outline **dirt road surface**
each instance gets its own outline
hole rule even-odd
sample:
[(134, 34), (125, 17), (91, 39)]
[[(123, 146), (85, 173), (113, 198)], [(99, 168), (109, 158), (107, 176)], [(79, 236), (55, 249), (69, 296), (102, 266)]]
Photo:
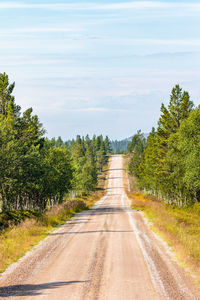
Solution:
[(194, 299), (200, 299), (190, 280), (171, 257), (163, 243), (151, 232), (141, 214), (130, 209), (130, 204), (124, 192), (122, 164), (122, 156), (113, 156), (111, 162), (107, 195), (97, 203), (93, 209), (76, 215), (73, 219), (55, 231), (17, 263), (10, 266), (0, 279), (0, 299), (14, 299), (93, 300), (132, 300), (183, 299), (187, 300)]

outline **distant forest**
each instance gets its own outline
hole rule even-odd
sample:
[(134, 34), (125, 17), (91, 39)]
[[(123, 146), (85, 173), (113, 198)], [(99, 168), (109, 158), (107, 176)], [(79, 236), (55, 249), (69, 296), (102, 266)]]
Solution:
[[(132, 137), (128, 138), (127, 138), (120, 141), (116, 140), (115, 141), (109, 140), (109, 143), (112, 154), (125, 154), (127, 151), (127, 147), (129, 143), (132, 139)], [(69, 140), (65, 142), (62, 141), (61, 137), (58, 137), (58, 141), (59, 140), (67, 146), (70, 146), (73, 142), (73, 140)]]
[[(129, 145), (133, 138), (133, 136), (132, 136), (128, 138), (126, 138), (120, 141), (116, 140), (114, 141), (110, 141), (110, 144), (114, 154), (123, 154), (127, 153), (128, 149), (128, 145)], [(147, 133), (143, 134), (143, 135), (146, 140), (149, 134), (145, 134)], [(141, 132), (140, 130), (139, 132)]]
[(110, 142), (111, 146), (112, 149), (114, 154), (117, 154), (126, 153), (128, 144), (132, 139), (132, 137), (128, 138), (127, 138), (120, 141), (117, 140), (113, 141)]

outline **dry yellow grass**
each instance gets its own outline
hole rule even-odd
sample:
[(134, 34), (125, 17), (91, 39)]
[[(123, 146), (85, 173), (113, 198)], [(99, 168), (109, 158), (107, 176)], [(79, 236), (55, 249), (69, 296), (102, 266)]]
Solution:
[(40, 241), (45, 238), (52, 229), (64, 223), (72, 217), (76, 213), (89, 208), (105, 194), (105, 190), (102, 188), (106, 186), (107, 176), (102, 173), (103, 179), (100, 185), (102, 189), (93, 193), (88, 196), (80, 197), (76, 200), (70, 201), (65, 204), (55, 206), (44, 214), (33, 218), (27, 219), (20, 224), (11, 227), (1, 232), (0, 239), (0, 273), (4, 271), (10, 264), (17, 261), (21, 257), (29, 250)]
[(1, 234), (0, 251), (0, 272), (3, 272), (9, 264), (16, 261), (27, 251), (34, 245), (38, 243), (42, 239), (46, 236), (46, 233), (50, 226), (45, 226), (41, 224), (37, 224), (36, 220), (27, 220), (19, 225), (12, 228)]
[(103, 196), (103, 192), (97, 192), (87, 197), (78, 199), (62, 205), (58, 205), (53, 208), (45, 214), (36, 219), (28, 219), (18, 225), (8, 229), (1, 233), (0, 238), (0, 273), (4, 271), (7, 267), (7, 266), (16, 261), (21, 257), (29, 250), (40, 241), (45, 238), (52, 229), (64, 223), (72, 217), (74, 216), (74, 214), (90, 207), (98, 200)]
[(183, 208), (173, 207), (147, 197), (141, 193), (128, 192), (128, 196), (132, 201), (132, 208), (136, 209), (143, 212), (144, 214), (152, 224), (152, 229), (162, 237), (174, 251), (179, 261), (184, 265), (188, 267), (200, 278), (200, 216), (199, 212), (200, 208), (200, 204), (196, 204), (195, 206), (188, 208)]
[[(152, 229), (166, 241), (173, 250), (180, 263), (188, 268), (196, 277), (200, 284), (200, 203), (195, 204), (194, 206), (181, 208), (165, 204), (154, 197), (143, 193), (138, 190), (136, 186), (136, 179), (132, 176), (127, 176), (130, 183), (131, 191), (128, 191), (127, 187), (126, 176), (124, 176), (126, 192), (128, 196), (132, 201), (132, 208), (143, 212), (145, 216), (150, 221)], [(125, 156), (124, 161), (125, 175), (127, 174), (128, 160)]]
[[(1, 232), (0, 237), (0, 273), (4, 271), (7, 267), (7, 266), (16, 261), (41, 240), (45, 238), (52, 229), (64, 223), (72, 217), (73, 217), (75, 213), (91, 208), (96, 201), (103, 197), (107, 184), (108, 173), (107, 171), (109, 166), (105, 166), (103, 171), (98, 180), (99, 184), (99, 190), (90, 194), (89, 196), (80, 197), (73, 201), (69, 201), (65, 204), (55, 206), (50, 210), (45, 213), (40, 215), (36, 214), (35, 219), (31, 214), (30, 218), (17, 225), (13, 225), (9, 228)], [(32, 213), (27, 212), (27, 216)], [(20, 213), (18, 217), (20, 218)]]

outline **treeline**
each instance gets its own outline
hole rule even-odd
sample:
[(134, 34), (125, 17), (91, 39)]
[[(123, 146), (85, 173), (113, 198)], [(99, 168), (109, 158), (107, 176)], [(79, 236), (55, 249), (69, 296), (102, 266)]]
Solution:
[(134, 137), (128, 148), (132, 155), (129, 165), (129, 172), (137, 177), (137, 181), (140, 188), (145, 190), (157, 196), (162, 200), (172, 204), (176, 204), (180, 206), (186, 205), (190, 205), (196, 202), (200, 202), (200, 106), (195, 108), (193, 103), (190, 99), (188, 92), (182, 90), (178, 84), (172, 90), (168, 107), (166, 107), (162, 103), (161, 110), (161, 115), (159, 119), (157, 129), (153, 128), (146, 142), (142, 133), (138, 132)]
[(111, 146), (113, 150), (113, 153), (116, 154), (122, 154), (126, 153), (127, 149), (127, 146), (129, 142), (129, 139), (128, 138), (120, 141), (116, 140), (115, 141), (111, 141)]
[[(111, 148), (113, 149), (113, 153), (116, 154), (124, 154), (132, 152), (130, 150), (130, 148), (132, 143), (134, 143), (134, 140), (132, 135), (131, 137), (127, 138), (124, 139), (120, 141), (116, 140), (115, 141), (111, 141)], [(144, 136), (142, 137), (147, 138), (148, 134), (147, 135), (146, 133), (142, 135)]]
[(87, 135), (84, 139), (79, 136), (69, 144), (62, 141), (61, 138), (49, 140), (44, 137), (45, 130), (37, 115), (33, 115), (32, 107), (21, 113), (21, 108), (15, 102), (14, 96), (12, 95), (15, 84), (10, 84), (8, 76), (5, 73), (0, 75), (0, 202), (2, 210), (43, 210), (63, 201), (64, 197), (69, 191), (73, 191), (77, 194), (89, 193), (97, 188), (97, 180), (98, 172), (102, 171), (103, 166), (107, 163), (108, 155), (111, 151), (109, 139), (101, 136), (95, 136), (91, 139)]

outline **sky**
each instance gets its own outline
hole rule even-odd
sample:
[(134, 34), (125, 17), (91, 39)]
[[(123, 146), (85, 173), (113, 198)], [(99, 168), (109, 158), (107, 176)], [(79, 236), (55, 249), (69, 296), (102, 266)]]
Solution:
[(156, 125), (160, 114), (161, 103), (168, 105), (172, 88), (177, 84), (190, 93), (191, 98), (196, 105), (200, 104), (200, 1), (164, 1), (76, 0), (34, 0), (8, 1), (0, 0), (0, 73), (6, 72), (9, 76), (11, 82), (15, 81), (16, 85), (14, 92), (16, 103), (22, 107), (22, 112), (30, 106), (39, 117), (47, 132), (48, 138), (61, 136), (65, 140), (73, 138), (77, 135), (96, 134), (108, 135), (112, 139), (121, 139), (131, 136), (139, 129), (147, 134)]

